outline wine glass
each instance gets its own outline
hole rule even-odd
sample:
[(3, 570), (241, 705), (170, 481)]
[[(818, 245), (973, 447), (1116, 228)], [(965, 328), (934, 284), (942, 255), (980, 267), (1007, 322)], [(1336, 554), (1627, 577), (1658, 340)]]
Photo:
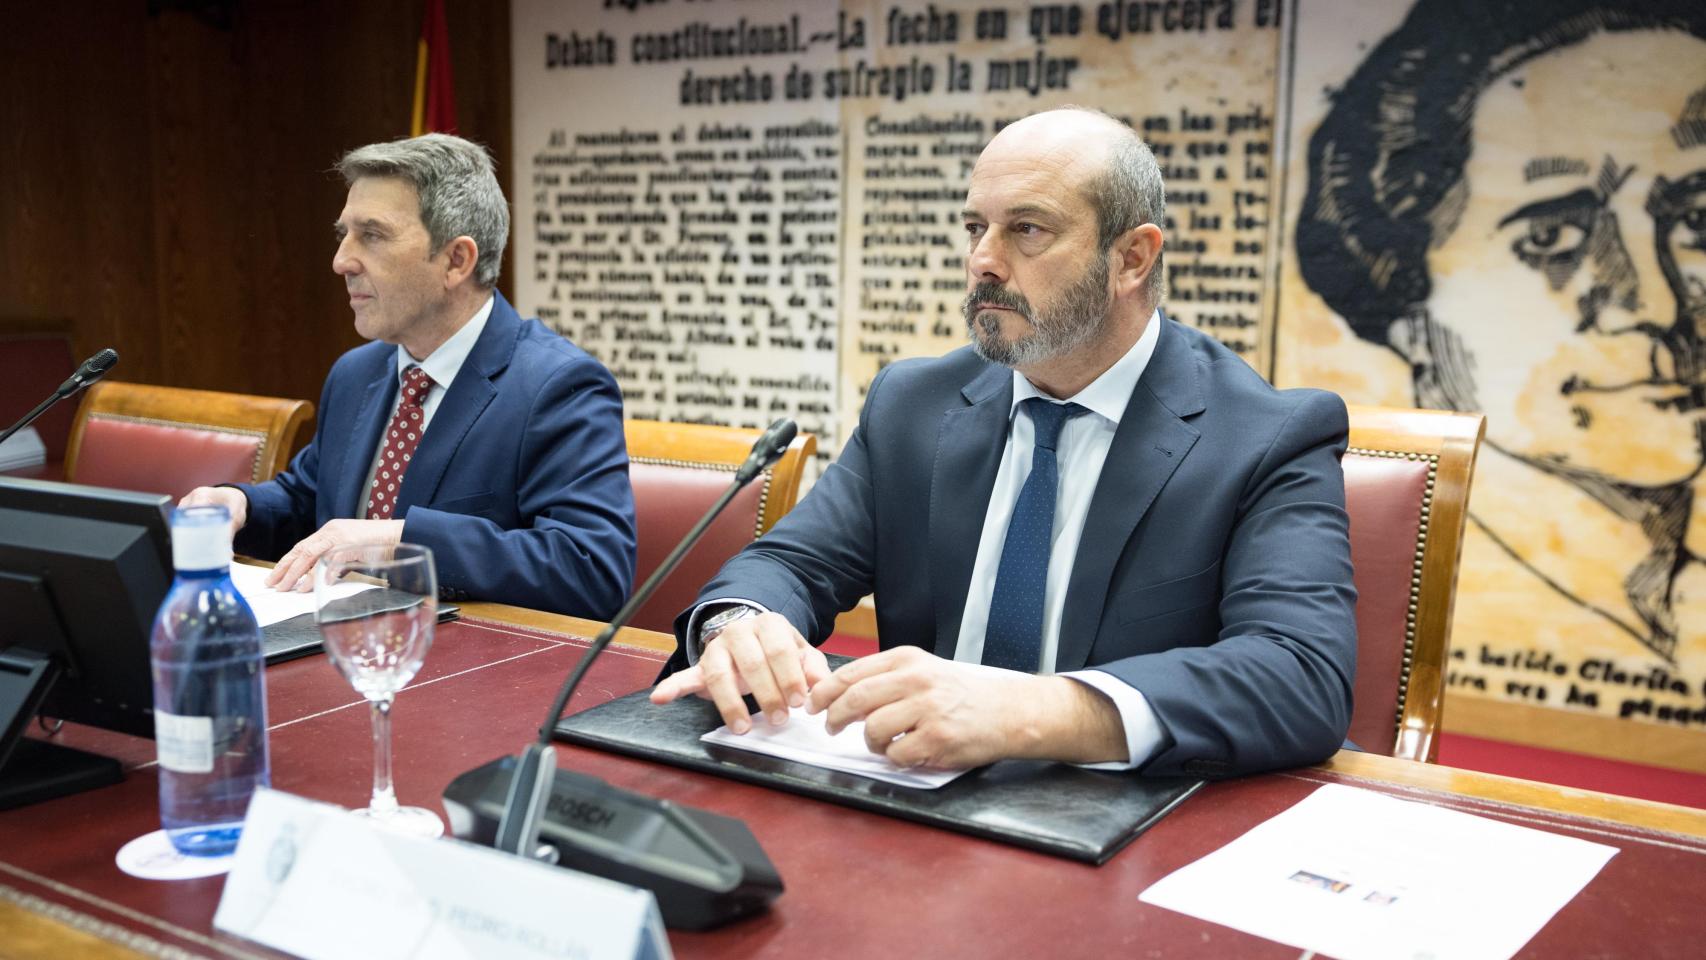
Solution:
[(371, 706), (374, 747), (374, 783), (369, 807), (354, 812), (389, 828), (426, 838), (443, 834), (442, 820), (425, 808), (399, 806), (393, 787), (390, 712), (395, 695), (416, 675), (431, 644), (437, 614), (437, 586), (432, 554), (428, 548), (414, 544), (345, 546), (331, 549), (317, 562), (313, 575), (317, 622), (331, 661)]

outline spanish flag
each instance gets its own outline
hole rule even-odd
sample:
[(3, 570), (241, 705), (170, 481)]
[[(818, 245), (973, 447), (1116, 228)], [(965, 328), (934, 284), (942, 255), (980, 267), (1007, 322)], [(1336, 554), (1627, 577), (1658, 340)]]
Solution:
[(427, 0), (425, 16), (418, 44), (411, 131), (412, 137), (431, 132), (455, 133), (456, 128), (453, 83), (443, 0)]

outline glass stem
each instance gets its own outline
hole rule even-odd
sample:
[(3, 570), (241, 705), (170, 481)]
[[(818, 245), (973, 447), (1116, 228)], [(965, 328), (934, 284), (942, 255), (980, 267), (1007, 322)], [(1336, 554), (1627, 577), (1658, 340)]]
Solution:
[(390, 717), (392, 698), (371, 701), (374, 748), (374, 782), (368, 813), (375, 817), (384, 817), (394, 814), (399, 808), (393, 787), (392, 744)]

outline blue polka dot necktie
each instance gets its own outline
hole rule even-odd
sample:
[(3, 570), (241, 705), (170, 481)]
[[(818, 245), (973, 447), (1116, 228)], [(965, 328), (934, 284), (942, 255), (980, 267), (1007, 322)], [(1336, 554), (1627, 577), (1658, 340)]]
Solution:
[(1058, 481), (1056, 448), (1060, 432), (1066, 420), (1089, 411), (1075, 403), (1058, 404), (1036, 396), (1021, 403), (1033, 425), (1035, 437), (1031, 470), (1019, 494), (1006, 535), (992, 595), (982, 660), (986, 665), (1035, 673), (1040, 666), (1044, 599), (1051, 550)]

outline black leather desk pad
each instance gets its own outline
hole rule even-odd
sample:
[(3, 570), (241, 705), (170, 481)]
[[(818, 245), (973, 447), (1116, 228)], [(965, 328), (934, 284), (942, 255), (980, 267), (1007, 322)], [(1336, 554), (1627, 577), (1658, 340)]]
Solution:
[(1005, 761), (975, 770), (936, 790), (909, 788), (774, 757), (703, 742), (699, 737), (723, 724), (711, 702), (690, 696), (661, 707), (651, 704), (643, 690), (571, 715), (555, 727), (557, 737), (570, 742), (767, 786), (1093, 864), (1101, 864), (1201, 786), (1200, 780), (1144, 778), (1132, 773), (1095, 771), (1064, 764), (1029, 761)]
[[(306, 613), (262, 628), (262, 639), (265, 662), (268, 666), (321, 652), (324, 643), (313, 613)], [(441, 603), (438, 608), (436, 622), (442, 623), (460, 618), (459, 607)]]

